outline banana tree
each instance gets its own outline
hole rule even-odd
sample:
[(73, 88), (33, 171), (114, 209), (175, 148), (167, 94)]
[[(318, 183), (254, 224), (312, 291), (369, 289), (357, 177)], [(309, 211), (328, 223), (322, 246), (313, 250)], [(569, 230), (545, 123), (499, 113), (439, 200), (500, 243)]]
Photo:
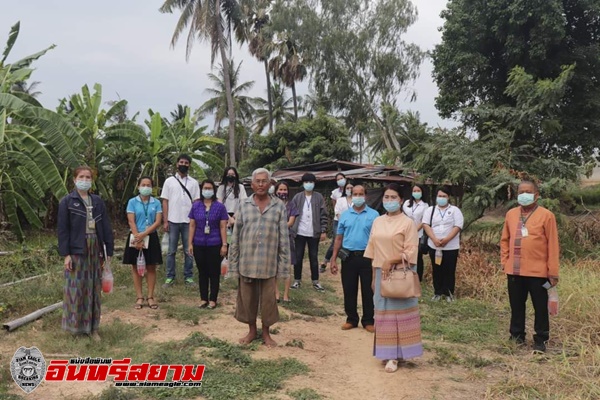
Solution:
[(17, 82), (26, 82), (32, 73), (31, 64), (54, 46), (12, 63), (6, 61), (18, 37), (20, 25), (18, 22), (11, 28), (8, 40), (0, 62), (0, 217), (6, 218), (19, 239), (23, 241), (24, 235), (21, 222), (26, 221), (34, 227), (42, 227), (40, 216), (46, 214), (48, 195), (57, 199), (67, 194), (65, 179), (59, 169), (59, 165), (73, 166), (78, 162), (73, 146), (78, 144), (78, 133), (57, 114), (44, 108), (29, 94), (12, 90)]

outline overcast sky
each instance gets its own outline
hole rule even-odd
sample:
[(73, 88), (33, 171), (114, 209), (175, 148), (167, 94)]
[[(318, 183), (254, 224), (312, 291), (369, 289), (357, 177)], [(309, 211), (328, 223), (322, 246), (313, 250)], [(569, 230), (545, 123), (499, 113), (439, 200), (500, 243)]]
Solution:
[[(39, 98), (45, 107), (55, 109), (59, 99), (80, 91), (83, 85), (103, 84), (103, 101), (121, 98), (128, 100), (131, 112), (140, 111), (145, 118), (147, 109), (151, 108), (167, 116), (179, 103), (196, 108), (206, 100), (207, 74), (210, 70), (210, 52), (205, 44), (196, 44), (188, 63), (185, 59), (185, 44), (182, 40), (173, 50), (170, 46), (170, 40), (178, 16), (158, 13), (162, 0), (106, 0), (93, 2), (80, 0), (24, 0), (16, 1), (0, 0), (3, 5), (0, 15), (0, 45), (3, 49), (10, 27), (21, 20), (21, 33), (8, 61), (13, 61), (54, 44), (58, 45), (34, 64), (36, 70), (31, 79), (42, 82), (38, 89), (43, 93)], [(419, 0), (419, 21), (410, 30), (406, 39), (418, 44), (425, 50), (431, 50), (442, 38), (437, 28), (443, 24), (438, 14), (445, 8), (446, 0)], [(431, 78), (431, 63), (427, 60), (421, 67), (420, 77), (414, 85), (418, 95), (417, 102), (401, 104), (403, 108), (420, 112), (422, 120), (432, 125), (450, 126), (455, 124), (440, 119), (434, 106), (437, 89)], [(266, 87), (262, 65), (248, 54), (247, 48), (234, 47), (234, 59), (243, 61), (241, 81), (255, 80), (255, 85), (249, 95), (266, 97)]]

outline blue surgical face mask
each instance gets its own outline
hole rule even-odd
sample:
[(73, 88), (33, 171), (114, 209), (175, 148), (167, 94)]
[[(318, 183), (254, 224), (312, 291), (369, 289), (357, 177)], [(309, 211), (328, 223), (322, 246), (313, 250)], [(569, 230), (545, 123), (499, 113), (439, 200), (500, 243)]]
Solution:
[(314, 182), (305, 182), (303, 185), (304, 190), (310, 192), (314, 190), (314, 186), (315, 186)]
[(441, 207), (443, 207), (447, 205), (448, 203), (448, 198), (444, 197), (437, 197), (436, 200), (437, 205)]
[(346, 189), (345, 193), (347, 197), (348, 196), (351, 197), (352, 195), (352, 189)]
[(518, 204), (522, 206), (528, 206), (534, 203), (535, 199), (535, 195), (531, 193), (521, 193), (520, 195), (519, 193), (517, 200), (518, 200)]
[(352, 198), (352, 203), (355, 205), (353, 206), (359, 207), (363, 206), (365, 203), (365, 197), (356, 197), (356, 196)]
[(86, 191), (90, 189), (92, 185), (92, 182), (88, 180), (76, 180), (75, 185), (79, 190)]
[(210, 189), (203, 189), (202, 192), (202, 196), (207, 199), (211, 199), (214, 195), (214, 191)]
[(145, 196), (150, 196), (152, 193), (152, 188), (150, 187), (139, 187), (139, 191), (140, 195)]
[(412, 192), (412, 197), (416, 200), (420, 200), (422, 197), (422, 192)]
[(384, 209), (388, 212), (395, 212), (399, 210), (400, 208), (400, 202), (398, 201), (384, 201), (383, 204)]
[(346, 179), (342, 178), (342, 179), (337, 180), (337, 185), (341, 188), (343, 188), (346, 183)]

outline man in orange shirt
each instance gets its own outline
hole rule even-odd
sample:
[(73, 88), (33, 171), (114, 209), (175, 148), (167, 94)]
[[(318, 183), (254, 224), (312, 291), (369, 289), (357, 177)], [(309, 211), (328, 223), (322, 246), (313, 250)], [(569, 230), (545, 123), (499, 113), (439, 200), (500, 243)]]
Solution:
[(518, 202), (520, 206), (512, 209), (507, 212), (503, 229), (501, 243), (501, 262), (508, 279), (508, 291), (511, 310), (510, 335), (512, 340), (521, 345), (525, 343), (525, 319), (527, 298), (530, 294), (535, 313), (534, 330), (534, 352), (543, 353), (546, 349), (546, 343), (549, 338), (549, 315), (547, 306), (548, 298), (547, 290), (544, 286), (547, 282), (554, 287), (558, 282), (559, 270), (559, 245), (556, 221), (554, 214), (545, 208), (538, 205), (539, 190), (536, 184), (530, 181), (522, 181), (518, 187)]

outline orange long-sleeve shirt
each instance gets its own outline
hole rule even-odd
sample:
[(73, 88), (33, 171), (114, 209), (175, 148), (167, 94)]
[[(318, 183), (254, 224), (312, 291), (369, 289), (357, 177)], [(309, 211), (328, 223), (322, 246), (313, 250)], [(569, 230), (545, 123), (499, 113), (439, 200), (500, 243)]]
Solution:
[(515, 240), (521, 219), (521, 207), (513, 208), (507, 212), (503, 229), (501, 241), (501, 262), (506, 274), (515, 274), (523, 276), (559, 278), (559, 244), (556, 220), (552, 212), (543, 207), (539, 206), (525, 224), (528, 231), (528, 236), (521, 239), (521, 247), (519, 269), (515, 272)]

